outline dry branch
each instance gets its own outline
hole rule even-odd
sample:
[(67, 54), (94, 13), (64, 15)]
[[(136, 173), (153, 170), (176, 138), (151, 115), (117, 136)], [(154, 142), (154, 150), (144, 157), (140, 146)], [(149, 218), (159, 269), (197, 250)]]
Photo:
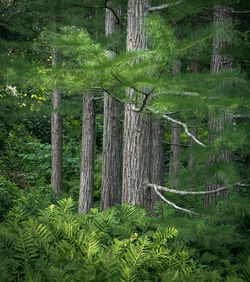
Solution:
[(169, 205), (173, 207), (178, 210), (180, 210), (187, 213), (191, 214), (195, 214), (198, 215), (198, 213), (192, 211), (184, 208), (182, 208), (178, 206), (174, 203), (168, 200), (158, 191), (156, 187), (153, 187), (155, 191), (156, 194), (165, 202)]
[(237, 183), (221, 187), (221, 188), (211, 191), (201, 191), (197, 192), (189, 191), (181, 191), (173, 189), (172, 189), (158, 185), (149, 183), (146, 184), (147, 187), (157, 189), (162, 191), (171, 193), (175, 194), (186, 195), (206, 195), (215, 193), (220, 192), (229, 188), (236, 186), (239, 186), (246, 187), (250, 185), (239, 183)]
[(186, 134), (190, 137), (195, 141), (195, 143), (199, 144), (201, 146), (205, 147), (206, 145), (199, 141), (194, 135), (190, 133), (186, 124), (177, 120), (174, 119), (166, 115), (163, 115), (164, 118), (174, 123), (181, 125), (184, 129)]

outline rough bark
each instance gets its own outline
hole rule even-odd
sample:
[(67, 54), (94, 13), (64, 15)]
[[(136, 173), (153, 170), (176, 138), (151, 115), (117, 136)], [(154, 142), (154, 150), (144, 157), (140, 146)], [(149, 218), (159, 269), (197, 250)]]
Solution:
[[(62, 197), (63, 192), (62, 183), (62, 174), (63, 152), (63, 141), (62, 137), (63, 131), (63, 119), (60, 113), (57, 111), (61, 104), (62, 100), (62, 92), (58, 89), (54, 89), (52, 93), (52, 103), (51, 126), (51, 148), (52, 160), (51, 158), (52, 165), (51, 182), (51, 186), (53, 190), (58, 197)], [(54, 67), (59, 64), (60, 58), (60, 53), (53, 50), (52, 55), (52, 66)]]
[(82, 139), (81, 160), (80, 183), (79, 205), (78, 210), (79, 213), (87, 213), (93, 206), (93, 193), (94, 171), (94, 167), (95, 145), (95, 102), (93, 94), (83, 94), (83, 102), (82, 125)]
[[(151, 130), (151, 120), (149, 115), (145, 113), (141, 113), (133, 111), (134, 105), (128, 103), (125, 107), (124, 134), (123, 170), (122, 201), (123, 203), (127, 202), (136, 205), (141, 205), (150, 208), (151, 204), (150, 194), (149, 190), (146, 195), (144, 184), (150, 180), (150, 158), (151, 146), (150, 142)], [(147, 47), (144, 25), (144, 19), (146, 11), (149, 6), (149, 1), (135, 0), (128, 0), (128, 7), (127, 32), (127, 51), (139, 49), (143, 49)], [(128, 89), (128, 95), (133, 96), (133, 89)]]
[[(221, 49), (228, 46), (228, 42), (223, 38), (214, 37), (212, 46), (211, 67), (211, 72), (217, 73), (223, 70), (232, 68), (232, 60), (226, 55), (221, 53)], [(223, 111), (220, 117), (217, 117), (210, 113), (208, 142), (211, 143), (220, 136), (226, 125), (230, 124), (232, 121), (232, 117), (228, 114)], [(232, 21), (232, 10), (230, 7), (222, 6), (216, 4), (214, 7), (214, 25), (228, 21)], [(224, 180), (217, 174), (212, 182), (208, 183), (207, 187), (207, 191), (212, 191), (218, 189), (221, 185), (217, 183)], [(229, 162), (231, 157), (229, 151), (224, 151), (218, 156), (211, 156), (211, 163), (220, 160), (224, 161)], [(210, 204), (214, 198), (216, 198), (220, 196), (225, 197), (228, 191), (224, 190), (223, 192), (215, 194), (207, 195), (205, 197), (205, 204), (206, 206)]]
[[(180, 168), (179, 158), (180, 156), (181, 148), (180, 144), (181, 144), (180, 140), (181, 134), (181, 128), (177, 125), (173, 123), (172, 122), (171, 135), (171, 143), (170, 154), (169, 175), (169, 185), (176, 186), (178, 186), (178, 181), (177, 176), (179, 172)], [(177, 58), (173, 67), (172, 70), (173, 75), (181, 72), (181, 61)]]
[[(165, 136), (165, 122), (162, 120), (153, 120), (152, 123), (152, 148), (151, 173), (151, 182), (159, 185), (162, 186), (164, 185), (165, 171), (165, 150), (163, 140), (164, 142)], [(161, 199), (159, 197), (152, 189), (151, 194), (151, 210), (154, 210), (154, 207), (157, 201)]]
[[(192, 153), (190, 153), (188, 161), (188, 164), (189, 168), (194, 168), (195, 166), (195, 162), (194, 157)], [(196, 128), (191, 128), (190, 130), (191, 134), (195, 136), (196, 138), (198, 135), (198, 129)], [(192, 146), (197, 145), (195, 141), (191, 138), (190, 139), (189, 145)]]
[[(101, 205), (100, 206), (101, 210), (111, 207), (116, 203), (121, 203), (122, 181), (122, 111), (122, 107), (121, 103), (114, 99), (110, 97), (105, 93), (104, 96), (104, 122), (103, 145), (102, 179)], [(117, 22), (116, 18), (110, 10), (106, 8), (105, 29), (106, 36), (107, 36), (120, 31), (120, 27)], [(122, 11), (120, 7), (116, 7), (115, 10), (116, 14), (120, 17)], [(111, 6), (114, 1), (108, 1), (107, 5)], [(111, 51), (110, 54), (112, 56), (114, 55)]]
[[(200, 66), (199, 62), (195, 61), (191, 61), (191, 73), (199, 73), (200, 71)], [(192, 153), (190, 153), (188, 163), (189, 168), (193, 168), (195, 166), (194, 157)], [(197, 139), (198, 135), (198, 128), (193, 127), (193, 128), (190, 129), (191, 134), (195, 136)], [(192, 146), (196, 145), (196, 142), (191, 138), (190, 137), (190, 141), (189, 145)], [(193, 122), (195, 121), (194, 119)]]

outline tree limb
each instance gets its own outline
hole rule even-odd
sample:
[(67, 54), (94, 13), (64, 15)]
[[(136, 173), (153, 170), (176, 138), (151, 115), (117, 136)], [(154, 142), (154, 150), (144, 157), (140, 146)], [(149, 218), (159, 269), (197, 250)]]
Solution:
[(195, 141), (195, 143), (199, 144), (201, 146), (205, 147), (206, 145), (199, 141), (194, 135), (190, 133), (186, 124), (182, 122), (176, 120), (166, 115), (163, 115), (164, 118), (174, 123), (181, 125), (184, 129), (186, 134), (190, 137)]
[(178, 206), (174, 203), (168, 200), (158, 191), (156, 187), (154, 187), (155, 193), (165, 202), (169, 205), (173, 207), (178, 210), (180, 210), (187, 213), (191, 214), (195, 214), (198, 215), (198, 213), (192, 211), (184, 208), (182, 208)]
[(247, 184), (237, 183), (226, 186), (224, 186), (218, 189), (211, 191), (202, 191), (198, 192), (186, 191), (181, 191), (173, 189), (172, 189), (158, 185), (149, 183), (146, 184), (146, 188), (147, 187), (160, 190), (165, 192), (174, 193), (172, 194), (189, 195), (206, 195), (215, 193), (220, 192), (227, 189), (231, 187), (238, 186), (246, 187), (250, 185)]
[(174, 3), (171, 3), (167, 4), (154, 7), (152, 7), (148, 8), (148, 11), (151, 12), (158, 11), (169, 8), (173, 7), (184, 2), (183, 0), (179, 1), (178, 1)]

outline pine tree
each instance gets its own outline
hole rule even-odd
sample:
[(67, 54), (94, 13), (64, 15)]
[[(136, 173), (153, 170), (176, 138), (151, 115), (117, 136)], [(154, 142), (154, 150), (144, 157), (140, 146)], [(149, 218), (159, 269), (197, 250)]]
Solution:
[[(63, 131), (63, 120), (62, 116), (58, 111), (59, 108), (62, 102), (62, 93), (60, 89), (54, 89), (52, 93), (52, 104), (51, 125), (51, 145), (52, 163), (51, 182), (51, 186), (53, 190), (58, 197), (62, 197), (63, 192), (62, 183), (62, 174), (63, 152), (63, 141), (62, 137)], [(61, 54), (57, 51), (53, 51), (52, 56), (52, 65), (58, 67), (60, 59)]]
[[(149, 181), (150, 177), (150, 160), (151, 156), (150, 154), (151, 150), (150, 146), (151, 126), (151, 117), (146, 113), (136, 112), (134, 104), (127, 103), (125, 107), (124, 130), (124, 141), (123, 164), (122, 202), (124, 203), (128, 202), (134, 205), (141, 205), (146, 207), (150, 207), (150, 201), (144, 191), (145, 187), (145, 183)], [(149, 6), (149, 0), (128, 0), (127, 43), (127, 51), (147, 48), (146, 36), (144, 26), (144, 21), (146, 10)], [(127, 90), (128, 96), (132, 97), (134, 94), (134, 89), (131, 88)]]
[[(180, 161), (181, 145), (180, 147), (181, 141), (181, 127), (174, 123), (172, 123), (171, 128), (171, 143), (170, 154), (169, 175), (169, 185), (176, 186), (178, 186), (178, 182), (177, 178), (180, 170)], [(181, 70), (181, 63), (180, 59), (176, 59), (172, 68), (172, 75), (176, 75), (180, 74)]]
[[(117, 100), (108, 96), (106, 92), (104, 95), (104, 118), (103, 141), (103, 151), (102, 174), (101, 211), (112, 206), (116, 203), (121, 203), (122, 177), (122, 104)], [(106, 8), (105, 28), (105, 32), (106, 36), (114, 35), (115, 34), (121, 32), (122, 27), (111, 10)], [(107, 1), (107, 5), (113, 7), (116, 14), (121, 21), (122, 10), (122, 6), (115, 6), (115, 1)], [(114, 52), (110, 50), (110, 56), (115, 56)]]
[[(215, 73), (219, 73), (220, 71), (232, 68), (232, 59), (226, 55), (222, 53), (222, 49), (227, 47), (228, 43), (226, 38), (219, 38), (215, 36), (213, 39), (212, 49), (211, 66), (211, 72)], [(219, 117), (210, 113), (209, 127), (210, 133), (209, 131), (208, 141), (210, 144), (215, 141), (216, 138), (219, 138), (225, 128), (232, 123), (232, 115), (227, 113), (222, 108), (222, 112)], [(226, 6), (222, 6), (215, 4), (214, 9), (214, 23), (215, 27), (220, 24), (224, 25), (232, 23), (232, 8)], [(213, 183), (209, 183), (207, 187), (207, 191), (217, 190), (221, 185), (217, 181), (225, 181), (225, 176), (222, 176), (218, 173), (216, 173)], [(218, 155), (220, 156), (212, 156), (212, 161), (223, 161), (230, 162), (231, 156), (229, 151), (225, 150)], [(205, 196), (205, 206), (211, 203), (214, 197), (222, 196), (226, 197), (226, 191), (222, 191), (224, 192), (214, 194), (210, 194)]]

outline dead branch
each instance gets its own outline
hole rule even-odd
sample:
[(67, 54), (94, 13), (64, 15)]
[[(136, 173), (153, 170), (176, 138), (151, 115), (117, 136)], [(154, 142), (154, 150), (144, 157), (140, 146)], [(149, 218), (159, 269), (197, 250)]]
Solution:
[(184, 208), (182, 208), (178, 206), (174, 203), (168, 200), (158, 191), (156, 187), (153, 187), (155, 191), (156, 194), (165, 202), (169, 205), (173, 207), (178, 210), (180, 210), (187, 213), (192, 214), (198, 215), (198, 213), (192, 211)]
[(170, 8), (182, 3), (183, 2), (185, 1), (176, 1), (178, 2), (162, 5), (148, 8), (149, 13), (150, 12), (159, 11), (165, 9)]
[(194, 135), (190, 133), (186, 124), (177, 120), (174, 119), (166, 115), (163, 115), (164, 118), (170, 121), (180, 125), (184, 128), (186, 134), (190, 137), (195, 141), (195, 143), (199, 144), (201, 146), (205, 147), (206, 145), (199, 141)]
[(173, 189), (172, 189), (158, 185), (149, 183), (147, 183), (146, 186), (147, 187), (160, 190), (165, 192), (174, 193), (172, 194), (189, 195), (206, 195), (220, 192), (227, 189), (235, 186), (248, 187), (249, 185), (247, 184), (237, 183), (221, 187), (221, 188), (211, 191), (201, 191), (197, 192), (187, 191), (181, 191)]

